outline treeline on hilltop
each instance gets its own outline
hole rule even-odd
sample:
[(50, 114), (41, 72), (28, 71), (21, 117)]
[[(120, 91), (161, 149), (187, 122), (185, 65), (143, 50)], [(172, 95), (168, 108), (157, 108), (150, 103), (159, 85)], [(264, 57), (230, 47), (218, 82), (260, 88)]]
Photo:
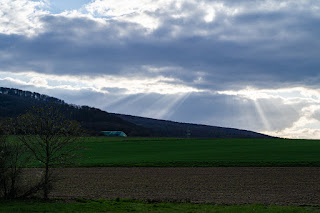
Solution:
[(16, 89), (0, 87), (0, 117), (14, 117), (20, 114), (22, 114), (26, 112), (26, 111), (34, 106), (45, 105), (48, 103), (50, 103), (62, 105), (66, 103), (62, 100), (52, 97), (33, 92)]

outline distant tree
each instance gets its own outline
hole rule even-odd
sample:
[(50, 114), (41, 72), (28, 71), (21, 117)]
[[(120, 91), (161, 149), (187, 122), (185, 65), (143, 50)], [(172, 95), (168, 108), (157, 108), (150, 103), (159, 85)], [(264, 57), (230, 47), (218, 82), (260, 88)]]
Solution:
[(6, 158), (7, 152), (6, 147), (7, 137), (4, 132), (3, 127), (0, 122), (0, 191), (2, 196), (5, 196), (7, 187), (6, 188), (7, 177), (6, 172), (7, 174), (6, 162)]
[(0, 187), (1, 195), (6, 199), (11, 199), (17, 197), (18, 193), (21, 189), (18, 182), (21, 175), (22, 169), (27, 163), (30, 157), (26, 151), (24, 145), (16, 141), (8, 141), (8, 135), (13, 133), (13, 129), (14, 119), (7, 119), (0, 122), (0, 182)]
[(23, 143), (32, 154), (35, 160), (39, 162), (45, 169), (43, 180), (43, 195), (44, 199), (47, 199), (52, 186), (52, 179), (53, 181), (52, 170), (53, 167), (62, 166), (75, 163), (78, 156), (78, 151), (80, 148), (80, 142), (83, 141), (83, 131), (79, 122), (67, 120), (62, 112), (54, 105), (51, 106), (35, 107), (30, 111), (25, 114), (18, 117), (17, 121), (19, 129), (21, 133), (18, 137), (18, 140)]

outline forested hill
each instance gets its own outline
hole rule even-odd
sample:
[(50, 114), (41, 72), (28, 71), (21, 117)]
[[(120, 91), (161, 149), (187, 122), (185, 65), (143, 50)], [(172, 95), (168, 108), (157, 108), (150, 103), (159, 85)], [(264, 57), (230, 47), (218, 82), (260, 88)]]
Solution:
[(141, 117), (128, 115), (109, 113), (93, 107), (72, 105), (73, 104), (67, 104), (62, 100), (42, 94), (16, 89), (6, 88), (0, 87), (0, 117), (15, 117), (26, 112), (26, 111), (34, 106), (44, 106), (50, 104), (58, 105), (71, 119), (79, 121), (90, 134), (97, 135), (100, 131), (109, 130), (115, 130), (124, 131), (127, 135), (132, 136), (166, 137), (191, 137), (214, 138), (268, 138), (269, 136), (250, 131), (237, 129), (211, 126), (194, 124), (182, 123)]
[(6, 88), (0, 87), (0, 117), (15, 117), (26, 112), (34, 106), (43, 106), (51, 104), (59, 106), (63, 112), (66, 112), (66, 114), (70, 119), (79, 121), (88, 132), (93, 135), (98, 135), (101, 131), (108, 130), (120, 130), (125, 132), (131, 136), (151, 136), (150, 131), (146, 128), (136, 125), (130, 122), (124, 120), (118, 117), (96, 108), (85, 106), (79, 106), (75, 105), (67, 104), (62, 100), (37, 93), (16, 89)]

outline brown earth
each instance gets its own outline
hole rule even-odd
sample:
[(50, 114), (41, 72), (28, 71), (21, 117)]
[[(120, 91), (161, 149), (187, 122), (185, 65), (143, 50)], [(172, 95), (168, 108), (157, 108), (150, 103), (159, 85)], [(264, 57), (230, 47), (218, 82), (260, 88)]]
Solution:
[[(104, 167), (100, 168), (64, 168), (54, 169), (59, 181), (56, 182), (50, 196), (61, 198), (91, 198), (95, 199), (100, 198), (113, 199), (118, 198), (144, 199), (158, 201), (188, 201), (201, 203), (205, 202), (223, 204), (247, 204), (256, 203), (286, 205), (316, 205), (320, 204), (320, 168), (314, 167), (222, 167), (200, 168), (148, 168), (144, 167), (126, 168)], [(28, 173), (33, 176), (40, 170), (38, 169), (28, 169)]]

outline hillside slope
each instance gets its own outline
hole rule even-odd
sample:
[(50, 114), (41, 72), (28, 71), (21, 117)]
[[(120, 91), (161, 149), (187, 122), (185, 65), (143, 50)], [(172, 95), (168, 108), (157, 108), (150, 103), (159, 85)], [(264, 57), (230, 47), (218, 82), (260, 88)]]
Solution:
[(85, 106), (79, 106), (67, 104), (62, 100), (37, 93), (15, 89), (7, 88), (0, 87), (0, 117), (15, 117), (19, 115), (23, 114), (34, 106), (43, 106), (47, 105), (52, 104), (59, 106), (69, 119), (79, 121), (88, 132), (93, 135), (98, 135), (100, 131), (107, 130), (121, 130), (125, 132), (131, 136), (151, 136), (148, 129), (129, 122), (122, 119), (109, 113), (96, 108)]
[(155, 119), (141, 117), (128, 115), (119, 114), (115, 114), (111, 113), (111, 114), (119, 117), (125, 120), (140, 126), (145, 127), (149, 129), (153, 132), (153, 136), (160, 137), (185, 137), (208, 138), (271, 138), (269, 136), (251, 131), (235, 129), (236, 128), (231, 128), (212, 126), (196, 124), (184, 123)]
[(15, 89), (0, 87), (0, 117), (15, 117), (26, 112), (26, 111), (34, 106), (42, 106), (50, 104), (59, 105), (63, 111), (68, 112), (65, 114), (69, 116), (70, 119), (79, 121), (90, 134), (95, 135), (104, 130), (119, 130), (124, 131), (127, 135), (132, 136), (167, 137), (191, 137), (214, 138), (269, 138), (269, 136), (250, 131), (237, 129), (211, 126), (194, 124), (183, 123), (139, 117), (135, 116), (111, 113), (106, 112), (99, 109), (87, 106), (80, 106), (67, 104), (62, 100), (37, 93)]

